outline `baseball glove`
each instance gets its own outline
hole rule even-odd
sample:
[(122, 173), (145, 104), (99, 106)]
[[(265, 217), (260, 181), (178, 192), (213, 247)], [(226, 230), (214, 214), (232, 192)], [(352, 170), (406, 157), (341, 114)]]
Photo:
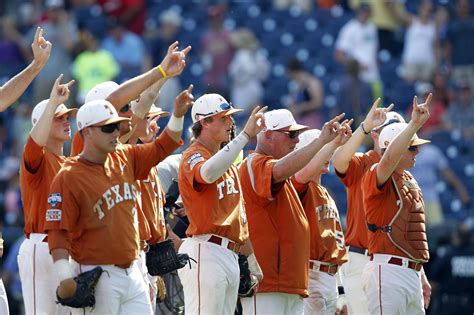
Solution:
[(256, 293), (258, 286), (258, 282), (257, 278), (252, 276), (250, 272), (248, 263), (247, 256), (240, 254), (239, 255), (240, 278), (238, 294), (241, 297), (252, 297)]
[(99, 279), (103, 271), (102, 267), (95, 267), (94, 269), (81, 273), (77, 276), (74, 279), (77, 285), (76, 290), (73, 296), (69, 298), (62, 298), (57, 294), (57, 298), (59, 303), (63, 305), (75, 308), (79, 308), (92, 307), (95, 305), (95, 289)]
[(173, 241), (169, 239), (162, 242), (155, 244), (151, 244), (148, 251), (146, 255), (146, 264), (148, 269), (148, 273), (153, 276), (160, 276), (166, 274), (175, 270), (183, 268), (188, 262), (190, 258), (187, 254), (177, 254), (174, 248)]

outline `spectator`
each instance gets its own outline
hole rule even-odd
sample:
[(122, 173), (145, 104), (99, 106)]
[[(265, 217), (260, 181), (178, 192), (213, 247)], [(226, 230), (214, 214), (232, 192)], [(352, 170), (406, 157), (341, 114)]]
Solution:
[[(442, 101), (439, 97), (433, 97), (433, 100), (430, 106), (430, 118), (423, 126), (419, 131), (419, 134), (426, 137), (434, 132), (440, 131), (443, 127), (443, 117), (446, 111), (446, 107)], [(429, 93), (435, 92), (432, 84), (425, 82), (420, 82), (415, 85), (415, 91), (417, 96), (421, 99), (426, 99)]]
[(296, 84), (296, 88), (290, 93), (291, 98), (289, 108), (298, 122), (311, 128), (321, 128), (324, 119), (322, 111), (324, 96), (324, 91), (321, 81), (305, 70), (302, 64), (295, 58), (289, 60), (287, 67), (287, 73), (291, 80)]
[(4, 77), (10, 78), (20, 71), (25, 65), (25, 60), (31, 59), (31, 53), (28, 46), (23, 44), (23, 39), (21, 33), (16, 29), (15, 20), (9, 16), (0, 17), (0, 77)]
[[(403, 78), (408, 82), (412, 82), (417, 80), (430, 81), (437, 63), (437, 37), (436, 26), (432, 16), (433, 4), (431, 0), (423, 0), (419, 6), (417, 15), (413, 15), (408, 13), (396, 15), (399, 20), (407, 27), (405, 38), (404, 48), (402, 56)], [(397, 13), (399, 11), (395, 10), (393, 12)]]
[(97, 2), (101, 5), (106, 15), (110, 17), (114, 17), (117, 21), (129, 30), (137, 34), (142, 34), (144, 29), (145, 24), (146, 12), (146, 0), (98, 0)]
[(466, 140), (473, 140), (474, 134), (474, 102), (470, 85), (465, 82), (461, 82), (458, 86), (457, 100), (450, 104), (446, 115), (444, 116), (445, 120), (444, 122), (447, 129), (450, 130), (457, 129), (461, 130), (463, 135)]
[(420, 148), (419, 153), (416, 158), (416, 163), (411, 172), (416, 179), (423, 193), (425, 208), (426, 223), (427, 227), (433, 227), (443, 223), (444, 219), (443, 211), (436, 186), (443, 179), (454, 188), (465, 206), (470, 203), (470, 197), (468, 192), (463, 184), (449, 166), (447, 159), (439, 148), (432, 144), (427, 144)]
[(233, 33), (231, 37), (234, 46), (237, 50), (229, 67), (229, 73), (232, 82), (231, 91), (231, 100), (236, 106), (250, 113), (251, 109), (260, 104), (264, 93), (262, 83), (269, 76), (270, 65), (266, 57), (257, 51), (260, 45), (254, 34), (249, 29), (243, 28)]
[[(349, 60), (354, 59), (358, 61), (361, 70), (360, 75), (362, 80), (372, 85), (373, 91), (380, 90), (379, 72), (377, 63), (378, 41), (377, 31), (375, 25), (369, 21), (371, 14), (371, 7), (367, 4), (363, 3), (357, 8), (356, 17), (343, 26), (339, 33), (335, 46), (335, 57), (338, 62), (342, 64), (347, 64)], [(373, 96), (378, 97), (378, 95)]]
[(107, 28), (107, 21), (106, 17), (101, 7), (96, 0), (81, 0), (77, 1), (74, 1), (74, 6), (73, 13), (75, 17), (79, 29), (84, 29), (91, 33), (100, 40), (104, 39)]
[(368, 83), (361, 80), (359, 74), (360, 70), (360, 66), (357, 60), (352, 59), (347, 62), (346, 67), (346, 72), (344, 76), (341, 80), (341, 85), (337, 95), (337, 105), (332, 115), (343, 112), (346, 113), (346, 117), (354, 118), (354, 125), (359, 125), (364, 118), (369, 107), (368, 106), (372, 103), (373, 95), (370, 85)]
[(108, 35), (102, 42), (102, 48), (111, 53), (119, 65), (121, 70), (115, 82), (121, 83), (140, 74), (145, 71), (143, 62), (145, 57), (145, 47), (141, 38), (137, 35), (129, 31), (117, 21), (110, 20)]
[(446, 37), (445, 48), (445, 56), (448, 63), (452, 68), (453, 79), (458, 83), (465, 80), (470, 86), (472, 90), (474, 87), (474, 54), (471, 52), (474, 51), (474, 19), (471, 17), (469, 0), (457, 0), (456, 3), (457, 19), (455, 19), (449, 23)]
[(223, 22), (226, 8), (222, 5), (210, 6), (208, 12), (210, 27), (203, 35), (201, 39), (201, 54), (202, 62), (206, 72), (204, 76), (204, 82), (206, 85), (206, 92), (217, 92), (227, 99), (228, 91), (228, 68), (234, 54), (234, 50), (232, 45), (230, 31), (224, 27)]
[(99, 48), (99, 43), (97, 38), (95, 38), (93, 34), (87, 31), (83, 31), (81, 34), (82, 40), (85, 45), (86, 50), (80, 53), (75, 59), (72, 65), (72, 70), (74, 78), (79, 82), (79, 92), (77, 97), (77, 101), (79, 104), (83, 104), (87, 93), (96, 85), (103, 82), (112, 80), (117, 76), (120, 71), (120, 68), (113, 56), (109, 51)]

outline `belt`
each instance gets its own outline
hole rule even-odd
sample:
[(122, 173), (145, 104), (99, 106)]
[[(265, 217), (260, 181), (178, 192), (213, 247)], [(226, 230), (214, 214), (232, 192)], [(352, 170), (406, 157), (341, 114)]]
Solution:
[(313, 262), (314, 261), (310, 261), (309, 264), (309, 268), (312, 269), (322, 272), (329, 273), (327, 274), (335, 275), (337, 272), (339, 267), (338, 265), (328, 264), (319, 264), (319, 268), (318, 269), (318, 264)]
[(353, 252), (361, 254), (367, 256), (369, 256), (368, 251), (367, 249), (362, 248), (354, 246), (349, 246), (348, 249), (349, 252)]
[[(404, 259), (396, 257), (391, 257), (386, 263), (400, 266), (415, 270), (416, 271), (420, 271), (423, 266), (423, 263), (410, 260), (406, 259), (408, 260), (408, 264), (404, 264)], [(371, 261), (374, 259), (372, 255), (370, 259)]]
[[(239, 254), (241, 245), (237, 243), (230, 241), (228, 241), (227, 246), (226, 248), (237, 254)], [(221, 237), (214, 235), (212, 235), (207, 241), (224, 247), (224, 239)]]

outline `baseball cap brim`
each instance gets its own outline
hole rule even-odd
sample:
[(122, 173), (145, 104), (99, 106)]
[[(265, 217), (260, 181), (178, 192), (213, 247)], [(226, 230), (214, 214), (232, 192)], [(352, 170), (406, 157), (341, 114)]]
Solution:
[(410, 142), (410, 146), (417, 146), (429, 143), (431, 143), (431, 141), (429, 140), (418, 138), (416, 139), (415, 139)]
[(234, 108), (233, 107), (227, 110), (221, 111), (212, 115), (209, 115), (205, 117), (201, 118), (201, 120), (208, 117), (217, 116), (222, 116), (220, 117), (227, 116), (232, 115), (232, 114), (244, 111), (245, 110), (241, 109)]
[(309, 129), (309, 126), (298, 124), (294, 124), (292, 125), (288, 127), (287, 126), (288, 130), (289, 131), (296, 131)]
[(149, 119), (152, 118), (155, 118), (157, 116), (165, 117), (169, 116), (170, 113), (165, 111), (159, 110), (157, 111), (151, 111), (145, 116)]
[(121, 117), (114, 117), (97, 123), (92, 125), (93, 126), (102, 126), (115, 123), (126, 121), (130, 121), (130, 119), (129, 118)]
[(76, 117), (78, 110), (77, 108), (71, 108), (73, 109), (69, 109), (59, 112), (60, 113), (55, 113), (55, 117), (60, 117), (64, 115), (69, 114), (70, 117)]

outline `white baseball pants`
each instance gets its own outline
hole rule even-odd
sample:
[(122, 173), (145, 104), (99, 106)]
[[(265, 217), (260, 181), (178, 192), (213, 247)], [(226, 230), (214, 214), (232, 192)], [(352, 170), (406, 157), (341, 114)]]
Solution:
[(339, 271), (341, 274), (342, 281), (347, 301), (348, 313), (352, 315), (364, 315), (368, 314), (368, 309), (367, 298), (364, 293), (362, 282), (362, 275), (364, 268), (371, 258), (369, 256), (353, 252), (348, 252), (348, 261), (342, 265)]
[(309, 269), (309, 281), (308, 285), (309, 295), (304, 301), (304, 315), (335, 315), (336, 310), (338, 295), (337, 281), (336, 277), (330, 274), (312, 269)]
[(300, 295), (274, 292), (265, 292), (261, 293), (257, 293), (255, 296), (248, 298), (241, 298), (241, 302), (243, 310), (243, 315), (293, 315), (303, 314), (304, 304), (303, 299)]

